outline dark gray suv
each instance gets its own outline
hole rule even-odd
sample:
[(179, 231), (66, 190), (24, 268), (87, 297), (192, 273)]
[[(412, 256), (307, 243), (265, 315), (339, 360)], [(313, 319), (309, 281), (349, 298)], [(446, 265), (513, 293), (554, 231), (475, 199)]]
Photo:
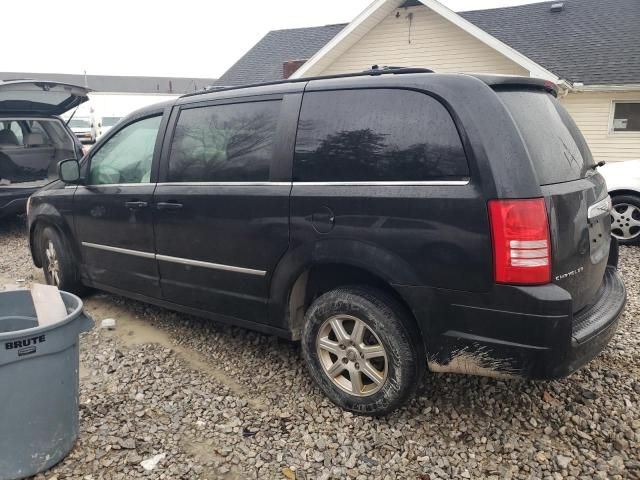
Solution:
[(89, 90), (83, 87), (47, 81), (23, 80), (0, 81), (0, 217), (24, 212), (27, 199), (32, 193), (55, 179), (58, 162), (65, 159), (82, 157), (82, 146), (68, 127), (58, 116), (88, 100), (87, 94)]

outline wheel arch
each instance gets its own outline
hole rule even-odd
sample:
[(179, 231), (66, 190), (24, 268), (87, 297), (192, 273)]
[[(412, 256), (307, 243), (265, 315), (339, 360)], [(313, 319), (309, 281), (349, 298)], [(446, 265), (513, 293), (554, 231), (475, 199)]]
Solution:
[(72, 237), (72, 232), (70, 227), (60, 214), (57, 212), (53, 215), (49, 213), (45, 214), (36, 215), (29, 226), (29, 246), (33, 261), (36, 267), (42, 268), (42, 261), (39, 250), (36, 243), (36, 235), (42, 230), (48, 227), (52, 228), (59, 234), (61, 238), (68, 246), (76, 261), (79, 259), (80, 252), (79, 252), (75, 242), (71, 241)]
[[(330, 249), (326, 244), (292, 252), (281, 261), (273, 276), (271, 292), (272, 300), (272, 314), (284, 319), (283, 325), (290, 333), (292, 339), (299, 340), (306, 310), (314, 299), (323, 293), (337, 287), (352, 285), (365, 285), (374, 287), (386, 292), (398, 301), (405, 308), (419, 330), (423, 334), (409, 301), (393, 286), (400, 284), (411, 284), (416, 278), (407, 264), (401, 276), (397, 274), (401, 265), (405, 262), (371, 245), (344, 245), (348, 242), (335, 242)], [(358, 251), (360, 255), (353, 255), (354, 249)]]
[(628, 195), (638, 197), (640, 200), (640, 191), (629, 189), (616, 189), (610, 191), (609, 194), (611, 197), (623, 195)]

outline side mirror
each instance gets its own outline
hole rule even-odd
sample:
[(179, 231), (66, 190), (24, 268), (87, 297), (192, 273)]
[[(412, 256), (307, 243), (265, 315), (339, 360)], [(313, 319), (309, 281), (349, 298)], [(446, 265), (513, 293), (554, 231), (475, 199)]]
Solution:
[(79, 162), (75, 159), (67, 159), (59, 162), (58, 165), (58, 175), (61, 180), (66, 183), (73, 184), (79, 183), (80, 179), (80, 167)]

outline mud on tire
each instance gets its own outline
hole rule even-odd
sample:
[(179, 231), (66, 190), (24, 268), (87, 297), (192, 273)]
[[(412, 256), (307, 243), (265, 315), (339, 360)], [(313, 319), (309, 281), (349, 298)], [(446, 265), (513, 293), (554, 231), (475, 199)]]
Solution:
[[(367, 415), (383, 415), (397, 409), (414, 393), (426, 367), (424, 347), (417, 326), (405, 307), (385, 292), (369, 287), (354, 286), (339, 288), (324, 294), (315, 300), (306, 313), (302, 341), (303, 355), (311, 376), (327, 397), (337, 405), (355, 413)], [(344, 328), (345, 339), (340, 339), (340, 323)], [(380, 346), (384, 351), (384, 355), (380, 355)], [(354, 343), (351, 338), (362, 340)]]
[(67, 291), (78, 295), (85, 293), (85, 287), (80, 283), (78, 274), (73, 255), (69, 250), (63, 237), (59, 234), (57, 230), (51, 227), (44, 227), (39, 232), (38, 237), (39, 253), (46, 282), (50, 285), (55, 285), (61, 290)]

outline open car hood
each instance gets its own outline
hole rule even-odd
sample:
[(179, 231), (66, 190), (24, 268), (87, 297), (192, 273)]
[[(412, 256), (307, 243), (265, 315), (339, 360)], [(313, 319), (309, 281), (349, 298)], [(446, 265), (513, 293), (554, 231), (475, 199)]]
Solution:
[(60, 115), (88, 100), (88, 94), (91, 90), (85, 87), (46, 80), (9, 80), (0, 82), (0, 116), (13, 115), (31, 115), (54, 116)]

